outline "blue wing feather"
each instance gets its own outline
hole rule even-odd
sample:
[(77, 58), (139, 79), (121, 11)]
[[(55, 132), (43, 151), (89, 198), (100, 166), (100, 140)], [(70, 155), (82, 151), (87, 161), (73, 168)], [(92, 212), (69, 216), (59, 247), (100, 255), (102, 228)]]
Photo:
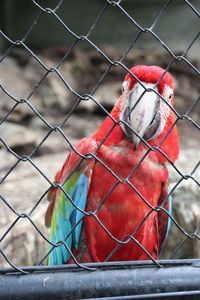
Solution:
[[(76, 205), (82, 210), (85, 210), (87, 193), (88, 185), (88, 178), (85, 174), (81, 174), (78, 181), (78, 184), (74, 192), (73, 196), (73, 200)], [(70, 220), (71, 220), (72, 226), (72, 227), (78, 224), (74, 229), (72, 235), (73, 240), (73, 244), (77, 250), (79, 241), (82, 225), (82, 221), (79, 221), (83, 218), (84, 214), (80, 211), (74, 208), (73, 212), (72, 212)]]
[[(169, 232), (171, 225), (171, 219), (172, 218), (168, 217), (168, 220), (166, 232), (165, 236), (160, 247), (160, 255), (162, 255), (163, 250), (167, 240)], [(172, 198), (170, 195), (168, 198), (168, 212), (171, 216), (172, 214)]]
[[(82, 225), (82, 221), (80, 221), (84, 215), (82, 212), (75, 208), (75, 206), (70, 202), (65, 194), (62, 191), (60, 197), (57, 201), (55, 211), (52, 217), (52, 221), (50, 239), (52, 243), (55, 243), (62, 240), (66, 242), (67, 246), (71, 249), (72, 245), (77, 249), (78, 247)], [(82, 210), (85, 210), (86, 204), (88, 185), (89, 179), (83, 172), (79, 177), (77, 183), (74, 187), (70, 187), (70, 191), (68, 191), (67, 184), (64, 185), (66, 192), (76, 205), (78, 207)], [(65, 263), (69, 260), (70, 256), (69, 252), (63, 244), (53, 249), (49, 255), (48, 262), (49, 265), (56, 265)], [(78, 224), (73, 230), (72, 234), (69, 234), (73, 228), (78, 222)], [(69, 237), (66, 239), (67, 235)]]
[[(172, 218), (168, 217), (168, 222), (167, 226), (166, 235), (163, 243), (165, 243), (165, 242), (167, 239), (171, 225), (171, 219)], [(172, 215), (172, 198), (170, 195), (168, 198), (168, 207), (169, 205), (168, 210), (169, 214)]]

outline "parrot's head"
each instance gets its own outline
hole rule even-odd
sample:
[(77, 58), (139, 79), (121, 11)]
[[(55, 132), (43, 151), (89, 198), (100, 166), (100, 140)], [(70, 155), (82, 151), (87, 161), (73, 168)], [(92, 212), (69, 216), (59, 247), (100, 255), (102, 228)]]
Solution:
[[(135, 150), (141, 141), (140, 137), (149, 142), (156, 139), (162, 133), (171, 112), (171, 106), (173, 106), (174, 95), (173, 94), (173, 81), (171, 76), (168, 72), (164, 73), (165, 71), (161, 68), (157, 66), (151, 66), (139, 65), (130, 69), (131, 74), (132, 73), (140, 80), (141, 84), (128, 72), (122, 85), (122, 93), (119, 104), (120, 120), (126, 121), (121, 126), (126, 136), (133, 142)], [(160, 94), (170, 106), (168, 106), (159, 95)], [(139, 135), (137, 136), (134, 131)], [(131, 130), (132, 127), (134, 130)]]
[[(159, 162), (165, 163), (167, 161), (167, 157), (173, 161), (177, 159), (179, 151), (179, 143), (178, 132), (175, 124), (176, 116), (172, 109), (174, 100), (173, 87), (173, 80), (171, 75), (163, 69), (157, 66), (138, 65), (130, 69), (130, 73), (127, 74), (122, 85), (122, 93), (111, 112), (112, 119), (108, 116), (99, 129), (94, 135), (95, 139), (100, 141), (104, 140), (104, 145), (116, 145), (122, 142), (128, 143), (135, 151), (148, 148), (148, 146), (143, 143), (142, 139), (146, 141), (151, 147), (158, 147), (160, 151), (154, 151), (154, 152)], [(113, 119), (119, 122), (117, 126)]]

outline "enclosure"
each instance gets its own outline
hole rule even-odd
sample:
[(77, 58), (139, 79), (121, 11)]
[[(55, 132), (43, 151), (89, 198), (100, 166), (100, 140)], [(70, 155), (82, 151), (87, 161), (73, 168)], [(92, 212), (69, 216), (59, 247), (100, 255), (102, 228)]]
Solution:
[[(0, 178), (1, 184), (0, 203), (0, 297), (7, 299), (167, 299), (200, 299), (200, 210), (199, 183), (200, 175), (199, 160), (200, 138), (199, 115), (200, 20), (199, 16), (200, 4), (198, 0), (131, 0), (111, 1), (107, 0), (67, 1), (3, 0), (0, 4), (1, 10), (0, 14), (1, 32), (0, 51), (1, 55), (0, 66), (1, 73), (0, 106), (1, 115), (0, 128)], [(89, 217), (94, 218), (103, 229), (116, 243), (116, 251), (125, 243), (136, 243), (146, 254), (149, 260), (139, 261), (111, 261), (112, 254), (104, 262), (79, 263), (67, 245), (66, 239), (52, 243), (49, 237), (49, 228), (45, 227), (44, 218), (48, 204), (47, 195), (52, 188), (63, 190), (64, 184), (56, 184), (53, 179), (71, 150), (81, 156), (75, 146), (80, 139), (92, 136), (107, 116), (113, 120), (114, 126), (102, 139), (100, 146), (104, 145), (114, 127), (120, 125), (121, 120), (114, 120), (110, 113), (121, 93), (121, 87), (126, 73), (133, 74), (128, 70), (135, 65), (156, 65), (164, 69), (163, 77), (168, 71), (172, 74), (174, 81), (175, 106), (170, 108), (176, 118), (160, 145), (152, 147), (140, 136), (141, 141), (146, 144), (148, 153), (158, 152), (165, 157), (169, 175), (169, 185), (167, 199), (172, 198), (172, 211), (166, 211), (163, 203), (153, 207), (149, 214), (161, 211), (171, 219), (171, 226), (167, 240), (158, 260), (153, 257), (138, 241), (135, 237), (144, 220), (133, 234), (118, 239), (109, 232), (98, 218), (98, 213), (92, 211)], [(180, 140), (180, 155), (174, 163), (162, 150), (161, 145), (176, 125)], [(47, 266), (47, 259), (50, 252), (64, 244), (77, 263), (70, 265)], [(130, 185), (129, 176), (122, 178), (118, 177), (109, 166), (102, 161), (94, 151), (88, 154), (118, 180), (116, 185), (124, 182)], [(133, 185), (133, 192), (138, 194), (142, 201), (148, 202)], [(132, 173), (146, 160), (144, 156), (138, 163)], [(107, 198), (115, 190), (114, 185)], [(162, 102), (166, 101), (160, 94)], [(99, 203), (99, 211), (103, 204)], [(88, 159), (87, 155), (82, 159)]]

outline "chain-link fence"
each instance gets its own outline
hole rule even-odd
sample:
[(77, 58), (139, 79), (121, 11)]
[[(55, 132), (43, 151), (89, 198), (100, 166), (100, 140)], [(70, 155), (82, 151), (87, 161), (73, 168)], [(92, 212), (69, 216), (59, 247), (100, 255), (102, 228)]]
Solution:
[[(199, 25), (199, 1), (173, 0), (156, 2), (155, 11), (153, 1), (138, 3), (134, 1), (94, 1), (75, 5), (75, 11), (83, 16), (81, 10), (84, 6), (90, 17), (80, 20), (81, 24), (87, 23), (87, 29), (76, 28), (69, 16), (71, 2), (53, 1), (50, 8), (45, 7), (42, 1), (29, 0), (25, 11), (22, 4), (17, 6), (20, 16), (16, 23), (16, 30), (6, 25), (6, 21), (11, 22), (16, 2), (2, 2), (2, 10), (8, 18), (2, 19), (1, 70), (1, 143), (0, 154), (1, 158), (0, 239), (1, 244), (0, 251), (2, 294), (7, 300), (16, 297), (20, 299), (37, 299), (64, 299), (97, 298), (116, 299), (183, 298), (199, 299), (199, 271), (200, 245), (199, 224), (200, 216), (199, 193), (199, 98)], [(165, 99), (156, 88), (168, 70), (175, 78), (175, 108), (168, 104), (174, 115), (174, 121), (158, 146), (152, 146), (140, 136), (146, 148), (146, 152), (133, 167), (130, 173), (123, 177), (117, 174), (98, 154), (99, 149), (105, 145), (115, 128), (125, 124), (134, 134), (138, 135), (128, 122), (114, 119), (110, 112), (121, 92), (121, 87), (125, 74), (129, 73), (147, 91), (142, 82), (129, 69), (136, 64), (158, 65), (164, 68), (164, 72), (154, 86), (153, 91), (166, 103)], [(109, 176), (114, 178), (114, 184), (93, 210), (77, 207), (82, 214), (77, 223), (81, 223), (84, 216), (95, 221), (105, 234), (115, 241), (113, 249), (102, 262), (96, 263), (96, 259), (84, 260), (79, 259), (75, 251), (70, 249), (66, 241), (58, 238), (55, 244), (49, 240), (49, 231), (44, 224), (44, 217), (47, 206), (46, 195), (53, 189), (61, 190), (74, 207), (78, 206), (65, 188), (66, 178), (54, 183), (54, 175), (61, 167), (70, 150), (80, 158), (79, 165), (71, 170), (70, 176), (74, 173), (82, 162), (90, 160), (98, 163)], [(133, 234), (125, 234), (121, 238), (108, 230), (98, 214), (120, 184), (127, 184), (142, 202), (148, 206), (148, 213), (133, 230)], [(138, 174), (137, 171), (151, 152), (159, 153), (167, 161), (170, 180), (168, 191), (161, 203), (152, 206), (130, 179)], [(159, 258), (148, 251), (139, 240), (137, 234), (151, 215), (160, 212), (171, 219), (171, 227), (169, 237)], [(75, 146), (78, 140), (86, 136), (91, 136), (107, 116), (113, 123), (94, 150), (83, 153)], [(111, 262), (118, 250), (126, 244), (134, 243), (149, 261), (120, 263)], [(177, 163), (165, 154), (161, 147), (176, 125), (179, 130), (181, 151)], [(57, 267), (47, 267), (47, 258), (50, 252), (64, 245), (76, 266), (65, 265)], [(181, 44), (178, 36), (173, 37), (173, 44), (167, 37), (173, 36), (173, 27), (166, 28), (171, 21), (178, 28), (182, 28), (182, 22), (186, 22), (190, 34), (185, 33), (185, 43)], [(39, 37), (40, 30), (55, 41), (53, 47), (39, 49), (37, 38), (45, 41), (45, 36)], [(185, 21), (172, 14), (178, 2), (178, 11), (184, 7)], [(173, 209), (169, 212), (164, 205), (172, 197)], [(102, 30), (104, 22), (110, 22), (110, 27)], [(137, 9), (145, 12), (143, 17), (137, 15)], [(78, 224), (74, 225), (68, 235), (72, 235)], [(195, 20), (194, 27), (188, 22), (190, 14), (190, 20)], [(160, 27), (163, 19), (167, 20), (164, 24), (161, 31)], [(32, 9), (35, 13), (27, 19)], [(17, 27), (18, 22), (26, 25)], [(61, 35), (61, 41), (54, 37)], [(152, 11), (148, 14), (148, 4)], [(22, 274), (27, 274), (22, 281)], [(80, 21), (74, 17), (76, 24)]]

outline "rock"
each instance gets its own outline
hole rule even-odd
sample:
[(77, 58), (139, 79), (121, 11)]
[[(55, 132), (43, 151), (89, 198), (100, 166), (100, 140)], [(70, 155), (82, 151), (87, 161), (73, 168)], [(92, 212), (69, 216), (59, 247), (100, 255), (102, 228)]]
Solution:
[[(175, 80), (176, 85), (175, 86), (175, 103), (177, 111), (181, 114), (186, 114), (192, 105), (192, 104), (196, 102), (199, 96), (200, 89), (199, 89), (192, 83), (188, 80), (188, 76), (184, 75), (185, 74), (180, 74)], [(194, 118), (193, 117), (193, 113), (195, 113), (195, 109), (190, 113), (190, 117)]]
[[(0, 72), (5, 75), (1, 77), (1, 83), (4, 89), (10, 94), (18, 100), (25, 98), (30, 94), (32, 88), (25, 76), (22, 69), (16, 64), (15, 60), (7, 56), (0, 64)], [(34, 113), (26, 103), (20, 103), (9, 116), (7, 120), (18, 122), (30, 116), (34, 115)], [(10, 97), (0, 88), (0, 97), (1, 99), (0, 104), (0, 108), (3, 112), (2, 116), (5, 116), (13, 107), (17, 102)], [(34, 99), (34, 95), (33, 97), (32, 99)]]
[[(15, 210), (19, 213), (29, 213), (36, 204), (38, 203), (38, 205), (30, 216), (32, 220), (35, 224), (48, 239), (49, 236), (49, 230), (44, 225), (44, 216), (48, 203), (45, 199), (45, 195), (41, 203), (39, 203), (40, 198), (50, 186), (49, 182), (27, 161), (23, 162), (21, 161), (18, 165), (8, 176), (1, 186), (1, 195), (11, 206)], [(9, 232), (1, 243), (3, 249), (10, 260), (18, 265), (30, 265), (37, 264), (45, 255), (47, 253), (48, 245), (28, 219), (22, 217)], [(67, 154), (68, 153), (62, 153), (55, 155), (48, 155), (33, 159), (34, 163), (49, 180), (53, 182), (55, 173), (59, 170)], [(0, 219), (1, 235), (3, 234), (17, 217), (1, 199), (0, 204)], [(0, 266), (3, 267), (9, 266), (1, 255), (0, 260)], [(1, 217), (1, 212), (3, 213)]]
[(32, 58), (31, 54), (27, 51), (26, 52), (25, 48), (19, 47), (14, 47), (10, 53), (9, 56), (14, 59), (17, 65), (21, 67), (23, 67), (27, 65), (30, 61)]
[[(35, 109), (40, 113), (44, 113), (48, 112), (55, 113), (55, 109), (61, 112), (69, 111), (72, 106), (74, 105), (77, 98), (67, 87), (59, 76), (54, 72), (50, 72), (46, 77), (43, 76), (48, 72), (32, 57), (28, 59), (26, 64), (22, 66), (18, 65), (16, 60), (10, 57), (6, 57), (1, 63), (0, 68), (3, 75), (1, 82), (4, 89), (18, 100), (28, 97), (31, 92), (34, 91), (30, 98), (28, 99)], [(31, 117), (35, 115), (35, 112), (25, 103), (20, 103), (9, 116), (7, 120), (18, 122)], [(69, 63), (65, 62), (59, 67), (59, 71), (69, 86), (77, 92), (77, 82), (74, 78), (72, 66)], [(0, 98), (1, 96), (0, 109), (4, 111), (4, 115), (10, 111), (16, 102), (12, 99), (2, 90), (0, 90)], [(49, 59), (49, 60), (39, 56), (45, 65), (50, 68), (55, 67), (58, 63), (58, 61)], [(40, 81), (44, 77), (44, 78), (38, 88), (37, 86)]]
[[(121, 82), (117, 81), (118, 82), (112, 82), (101, 84), (95, 92), (93, 96), (94, 99), (99, 103), (109, 112), (111, 111), (116, 102), (120, 95), (121, 91)], [(91, 99), (87, 100), (89, 101), (82, 101), (80, 105), (79, 104), (79, 109), (88, 111), (91, 113), (99, 111), (103, 112), (101, 108)]]
[[(33, 86), (40, 81), (41, 78), (45, 75), (47, 71), (45, 69), (35, 58), (31, 56), (28, 62), (23, 68), (23, 72), (25, 77), (29, 83)], [(40, 56), (39, 57), (40, 59)], [(42, 61), (42, 58), (41, 59)]]
[[(84, 137), (91, 136), (96, 130), (100, 125), (105, 117), (101, 117), (87, 113), (81, 114), (75, 113), (77, 114), (72, 114), (66, 122), (62, 127), (63, 132), (69, 140), (72, 145), (75, 145), (80, 139)], [(38, 150), (37, 155), (43, 155), (49, 153), (57, 153), (67, 151), (71, 149), (68, 142), (65, 139), (58, 131), (56, 132), (53, 131), (44, 142)], [(45, 137), (49, 130), (46, 125), (42, 122), (35, 116), (31, 121), (29, 126), (33, 130), (40, 132), (41, 139)], [(63, 116), (58, 115), (56, 118), (53, 116), (48, 116), (48, 120), (52, 126), (60, 126), (64, 120)]]
[[(29, 154), (28, 152), (32, 150), (36, 145), (37, 140), (38, 141), (39, 137), (36, 133), (29, 129), (21, 125), (11, 123), (7, 122), (4, 122), (0, 127), (0, 135), (1, 137), (9, 147), (20, 155), (23, 153), (24, 154)], [(0, 144), (0, 147), (3, 147), (3, 144)]]
[[(37, 95), (39, 95), (45, 108), (48, 108), (48, 110), (52, 107), (55, 111), (55, 107), (59, 112), (59, 110), (63, 112), (69, 111), (71, 107), (75, 104), (75, 100), (77, 100), (77, 98), (64, 83), (62, 79), (54, 72), (50, 72), (45, 79), (43, 83), (37, 91)], [(68, 62), (64, 62), (58, 69), (61, 74), (66, 82), (73, 90), (77, 91), (77, 83), (73, 75), (73, 68)], [(49, 67), (54, 67), (59, 63), (54, 60), (47, 60), (43, 58), (44, 63)]]
[[(181, 183), (177, 186), (172, 194), (173, 211), (172, 215), (184, 231), (189, 234), (192, 234), (196, 232), (199, 234), (198, 228), (200, 228), (200, 212), (199, 189), (199, 185), (192, 179), (188, 178), (187, 180), (183, 179)], [(174, 258), (199, 258), (199, 250), (200, 244), (198, 238), (192, 239), (194, 240), (186, 239), (182, 246), (181, 244), (186, 237), (179, 229), (173, 221), (165, 248), (164, 255), (165, 258), (169, 258), (172, 254)], [(198, 163), (199, 160), (197, 156), (196, 150), (189, 149), (185, 149), (181, 153), (179, 159), (176, 164), (176, 167), (180, 170), (183, 175), (189, 175)], [(169, 166), (170, 182), (169, 190), (173, 189), (173, 188), (181, 178), (175, 169), (171, 166)], [(200, 168), (197, 168), (192, 176), (196, 181), (200, 182)], [(180, 248), (176, 249), (180, 244)]]
[(14, 155), (2, 148), (0, 150), (0, 163), (1, 161), (0, 168), (0, 173), (2, 178), (3, 174), (2, 171), (5, 170), (7, 170), (15, 163), (16, 159)]

